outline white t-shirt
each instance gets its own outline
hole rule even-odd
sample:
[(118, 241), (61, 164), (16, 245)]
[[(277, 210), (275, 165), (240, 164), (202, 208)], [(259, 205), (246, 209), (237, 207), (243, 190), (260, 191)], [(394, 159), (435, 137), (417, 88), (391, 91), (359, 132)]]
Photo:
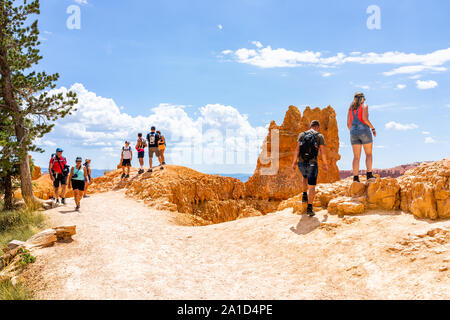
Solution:
[(123, 147), (123, 159), (131, 159), (131, 148), (130, 146), (128, 147)]

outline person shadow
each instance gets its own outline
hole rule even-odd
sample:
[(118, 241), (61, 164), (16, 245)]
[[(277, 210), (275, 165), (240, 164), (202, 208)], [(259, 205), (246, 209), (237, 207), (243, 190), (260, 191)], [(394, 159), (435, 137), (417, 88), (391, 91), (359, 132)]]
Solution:
[(299, 235), (305, 235), (313, 231), (320, 226), (320, 225), (328, 220), (328, 215), (324, 215), (324, 219), (321, 221), (315, 216), (310, 218), (307, 214), (303, 214), (300, 220), (295, 228), (293, 227), (290, 228), (291, 231)]

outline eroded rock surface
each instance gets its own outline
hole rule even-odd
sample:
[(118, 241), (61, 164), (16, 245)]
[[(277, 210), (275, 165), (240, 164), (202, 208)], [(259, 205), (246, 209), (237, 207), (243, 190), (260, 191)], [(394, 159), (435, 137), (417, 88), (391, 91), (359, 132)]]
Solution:
[[(299, 170), (292, 170), (292, 160), (296, 145), (299, 133), (308, 130), (312, 120), (319, 120), (321, 124), (321, 132), (324, 136), (327, 148), (327, 156), (329, 168), (327, 174), (323, 170), (319, 170), (318, 182), (322, 183), (340, 181), (339, 171), (336, 163), (340, 159), (339, 150), (339, 141), (338, 130), (335, 111), (330, 106), (324, 109), (316, 108), (312, 109), (307, 107), (303, 114), (303, 118), (297, 107), (291, 105), (286, 114), (283, 122), (281, 126), (277, 126), (273, 120), (270, 125), (268, 135), (262, 145), (262, 151), (258, 159), (256, 169), (253, 176), (246, 182), (247, 193), (253, 197), (260, 199), (266, 199), (285, 200), (299, 193), (301, 189), (301, 178)], [(319, 165), (322, 169), (322, 160), (319, 153)], [(278, 141), (278, 148), (275, 146)]]

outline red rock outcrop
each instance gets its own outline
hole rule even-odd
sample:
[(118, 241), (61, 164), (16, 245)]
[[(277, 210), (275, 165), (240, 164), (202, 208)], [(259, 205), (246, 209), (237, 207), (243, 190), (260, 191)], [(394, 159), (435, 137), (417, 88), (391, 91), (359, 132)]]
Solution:
[(450, 218), (450, 188), (449, 184), (450, 174), (450, 157), (439, 162), (423, 163), (417, 167), (406, 172), (403, 176), (398, 179), (400, 185), (401, 209), (412, 213), (419, 218), (428, 218), (432, 219), (443, 218)]
[[(350, 178), (331, 184), (318, 185), (314, 206), (325, 208), (331, 213), (335, 213), (341, 216), (362, 213), (368, 210), (401, 210), (412, 213), (419, 218), (428, 218), (432, 219), (445, 218), (450, 218), (450, 191), (449, 187), (450, 167), (450, 159), (445, 159), (441, 161), (423, 163), (417, 167), (406, 172), (401, 178), (378, 178), (367, 181), (363, 179), (361, 183), (355, 182)], [(296, 213), (305, 209), (301, 201), (301, 194), (280, 203), (279, 210), (292, 207)]]
[(335, 111), (330, 106), (322, 110), (318, 108), (311, 109), (307, 106), (302, 116), (297, 107), (291, 105), (286, 114), (282, 125), (278, 127), (274, 121), (270, 124), (268, 136), (263, 143), (262, 151), (258, 159), (256, 169), (253, 176), (246, 182), (247, 194), (252, 197), (260, 199), (267, 199), (282, 200), (287, 199), (297, 194), (301, 191), (301, 176), (298, 170), (292, 170), (292, 162), (293, 154), (295, 150), (299, 133), (309, 130), (311, 120), (319, 120), (321, 125), (320, 133), (324, 135), (327, 149), (328, 172), (324, 172), (321, 157), (319, 154), (319, 171), (318, 182), (322, 183), (340, 181), (339, 170), (336, 163), (340, 159), (339, 150), (339, 141), (338, 130)]
[(199, 217), (208, 223), (215, 223), (229, 221), (245, 217), (258, 215), (276, 210), (278, 203), (261, 200), (248, 199), (245, 186), (240, 180), (234, 178), (205, 174), (185, 167), (169, 165), (163, 171), (155, 170), (152, 174), (146, 173), (137, 176), (137, 169), (131, 168), (131, 179), (121, 179), (121, 171), (117, 170), (95, 179), (89, 190), (93, 192), (103, 192), (112, 190), (125, 189), (126, 194), (134, 199), (143, 200), (148, 205), (157, 209), (175, 211), (186, 213)]
[[(53, 183), (50, 178), (49, 174), (45, 174), (33, 181), (33, 191), (36, 197), (43, 200), (48, 200), (54, 198), (54, 190)], [(66, 192), (66, 198), (70, 198), (73, 197), (73, 190), (67, 187)], [(16, 199), (21, 199), (22, 197), (20, 188), (14, 193)], [(60, 190), (61, 193), (61, 187)]]

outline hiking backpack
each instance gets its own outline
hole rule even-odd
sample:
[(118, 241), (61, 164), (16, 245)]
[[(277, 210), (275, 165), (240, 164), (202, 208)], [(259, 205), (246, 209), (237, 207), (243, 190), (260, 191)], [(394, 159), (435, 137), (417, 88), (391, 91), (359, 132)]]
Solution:
[(314, 133), (307, 131), (306, 130), (304, 138), (302, 139), (300, 148), (299, 155), (303, 160), (304, 162), (308, 162), (311, 160), (315, 159), (318, 155), (319, 147), (317, 141), (317, 139), (318, 133)]

